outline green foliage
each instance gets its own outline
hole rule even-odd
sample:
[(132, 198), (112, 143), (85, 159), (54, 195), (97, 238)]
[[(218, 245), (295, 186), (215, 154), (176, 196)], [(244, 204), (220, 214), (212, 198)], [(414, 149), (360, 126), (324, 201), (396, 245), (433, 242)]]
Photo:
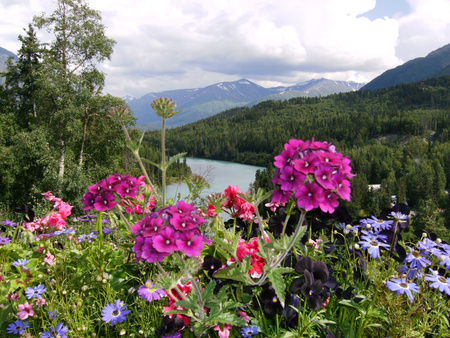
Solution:
[[(96, 69), (96, 64), (110, 58), (113, 51), (114, 41), (105, 36), (105, 29), (99, 13), (89, 8), (85, 1), (59, 0), (53, 13), (35, 17), (23, 36), (18, 36), (23, 45), (19, 51), (19, 60), (14, 64), (10, 62), (5, 73), (5, 85), (0, 88), (0, 152), (2, 159), (0, 166), (0, 202), (11, 208), (24, 204), (35, 204), (40, 193), (50, 190), (59, 192), (61, 197), (79, 208), (81, 196), (90, 183), (114, 172), (136, 171), (137, 163), (129, 159), (125, 150), (125, 140), (120, 124), (109, 116), (109, 108), (125, 104), (120, 98), (102, 94), (104, 75)], [(38, 41), (36, 30), (47, 29), (53, 39), (49, 44)], [(131, 127), (132, 119), (127, 122), (126, 127)]]

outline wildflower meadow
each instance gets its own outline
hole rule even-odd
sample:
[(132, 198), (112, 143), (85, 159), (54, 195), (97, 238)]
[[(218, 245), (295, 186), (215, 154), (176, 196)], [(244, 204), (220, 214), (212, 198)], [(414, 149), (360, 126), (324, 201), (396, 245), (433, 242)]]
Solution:
[(54, 192), (41, 192), (47, 208), (38, 215), (30, 205), (14, 212), (3, 211), (0, 217), (0, 337), (256, 337), (449, 337), (450, 246), (430, 232), (403, 235), (410, 224), (410, 210), (406, 204), (397, 204), (377, 215), (368, 215), (360, 219), (352, 219), (341, 201), (351, 202), (352, 167), (350, 159), (339, 152), (334, 145), (326, 141), (289, 139), (273, 163), (276, 170), (272, 182), (277, 188), (273, 191), (247, 191), (233, 185), (202, 200), (199, 193), (206, 183), (188, 181), (189, 195), (176, 200), (165, 198), (166, 169), (185, 153), (169, 158), (165, 155), (164, 121), (178, 113), (172, 100), (162, 98), (154, 101), (152, 106), (163, 121), (161, 148), (163, 163), (152, 163), (163, 172), (161, 185), (151, 181), (142, 164), (147, 161), (139, 156), (140, 141), (131, 140), (124, 123), (130, 112), (124, 107), (111, 108), (110, 117), (123, 125), (129, 148), (141, 165), (143, 175), (135, 178), (126, 173), (112, 173), (87, 188), (82, 199), (83, 211), (77, 212)]

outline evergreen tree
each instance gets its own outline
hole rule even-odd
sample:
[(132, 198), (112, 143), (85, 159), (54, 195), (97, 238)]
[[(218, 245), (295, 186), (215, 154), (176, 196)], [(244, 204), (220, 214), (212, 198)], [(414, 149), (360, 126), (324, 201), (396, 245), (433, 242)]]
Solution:
[(29, 24), (28, 29), (25, 36), (20, 35), (19, 39), (22, 43), (21, 47), (18, 52), (18, 56), (19, 60), (14, 64), (11, 58), (7, 62), (7, 67), (8, 71), (6, 74), (5, 87), (10, 98), (10, 102), (14, 104), (14, 120), (23, 128), (28, 128), (30, 123), (37, 119), (37, 109), (36, 104), (38, 93), (38, 87), (36, 83), (41, 66), (42, 54), (43, 51), (37, 37), (33, 26)]

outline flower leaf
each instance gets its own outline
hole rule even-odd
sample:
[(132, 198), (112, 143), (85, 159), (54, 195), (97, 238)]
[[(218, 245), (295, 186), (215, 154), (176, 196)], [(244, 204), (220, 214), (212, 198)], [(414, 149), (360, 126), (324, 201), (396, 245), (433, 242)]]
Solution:
[(271, 282), (272, 286), (273, 287), (282, 307), (284, 308), (285, 304), (285, 293), (286, 285), (283, 277), (281, 272), (277, 269), (270, 269), (267, 274), (270, 282)]
[(191, 309), (194, 310), (198, 308), (198, 304), (194, 304), (194, 303), (187, 300), (180, 300), (174, 303), (175, 306), (179, 306), (187, 309)]

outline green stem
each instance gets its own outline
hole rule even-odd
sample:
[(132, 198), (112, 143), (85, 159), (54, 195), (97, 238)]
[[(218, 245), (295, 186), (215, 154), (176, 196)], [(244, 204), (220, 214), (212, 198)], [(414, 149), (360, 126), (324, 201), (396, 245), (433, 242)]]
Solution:
[(12, 240), (11, 244), (15, 244), (15, 243), (17, 236), (17, 234), (20, 228), (21, 229), (23, 230), (23, 227), (19, 226), (17, 226), (13, 234)]
[(394, 244), (396, 240), (398, 227), (398, 221), (395, 221), (394, 224), (395, 228), (394, 230), (394, 234), (390, 249), (389, 253), (389, 257), (392, 257), (393, 252), (394, 248), (394, 247), (393, 243)]
[(162, 202), (164, 207), (166, 203), (166, 197), (165, 199), (166, 191), (166, 172), (167, 168), (165, 166), (165, 159), (166, 161), (165, 154), (165, 118), (162, 118), (161, 140), (161, 144), (162, 164)]
[(131, 226), (128, 221), (125, 217), (118, 204), (116, 206), (119, 214), (123, 221), (124, 221), (128, 228), (128, 230), (131, 229)]
[(96, 223), (96, 231), (98, 231), (99, 235), (98, 234), (99, 238), (100, 246), (103, 245), (103, 239), (102, 222), (102, 211), (99, 211)]
[[(147, 183), (151, 188), (157, 202), (161, 201), (160, 200), (160, 197), (148, 174), (142, 161), (138, 153), (132, 151), (133, 154), (138, 161), (140, 168), (146, 179)], [(132, 140), (124, 123), (122, 122), (121, 121), (122, 128), (126, 136), (129, 141), (133, 141)]]

